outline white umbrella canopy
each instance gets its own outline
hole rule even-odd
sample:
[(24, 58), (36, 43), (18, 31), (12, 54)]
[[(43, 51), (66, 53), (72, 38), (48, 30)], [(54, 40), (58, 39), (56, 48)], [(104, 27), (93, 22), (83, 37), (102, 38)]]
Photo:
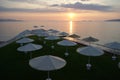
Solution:
[(26, 30), (18, 34), (18, 36), (23, 37), (27, 36), (27, 35), (31, 34), (31, 31), (30, 30)]
[(42, 32), (42, 33), (37, 34), (37, 36), (42, 37), (46, 37), (50, 35), (46, 32)]
[(59, 45), (66, 46), (66, 49), (65, 56), (68, 56), (69, 54), (67, 48), (67, 46), (73, 46), (77, 45), (77, 43), (67, 40), (62, 40), (63, 41), (59, 41), (57, 44)]
[(26, 52), (34, 51), (42, 48), (42, 46), (40, 45), (35, 44), (31, 43), (27, 44), (16, 49), (19, 51)]
[(90, 63), (90, 56), (100, 56), (104, 54), (104, 51), (100, 49), (90, 46), (86, 46), (88, 47), (79, 48), (78, 47), (77, 52), (83, 55), (89, 56), (88, 61), (88, 63), (86, 65), (87, 69), (90, 70), (92, 65)]
[[(18, 48), (17, 49), (18, 51), (25, 52), (25, 53), (38, 50), (42, 48), (42, 46), (37, 44), (29, 43), (25, 45)], [(30, 55), (30, 58), (32, 58), (32, 52)]]
[[(46, 32), (42, 32), (36, 35), (40, 38), (38, 39), (41, 40), (41, 37), (45, 37), (49, 36), (48, 32), (44, 31)], [(45, 44), (46, 42), (47, 41), (42, 42)]]
[(77, 52), (83, 55), (90, 56), (100, 56), (104, 54), (104, 52), (100, 49), (90, 46), (86, 46), (88, 47), (79, 48), (78, 47)]
[(90, 37), (83, 38), (82, 40), (88, 42), (95, 42), (99, 41), (99, 40), (95, 38), (90, 36)]
[(80, 36), (76, 34), (72, 34), (72, 35), (67, 36), (69, 37), (76, 38), (80, 38)]
[(55, 56), (49, 55), (44, 55), (46, 56), (42, 56), (34, 58), (29, 61), (29, 65), (33, 68), (39, 70), (46, 71), (50, 71), (59, 69), (65, 66), (66, 65), (66, 61), (63, 59)]
[(29, 61), (29, 65), (33, 68), (37, 70), (48, 71), (48, 78), (45, 80), (51, 80), (51, 78), (49, 76), (49, 71), (55, 70), (63, 68), (66, 64), (66, 61), (63, 59), (59, 57), (50, 55), (44, 55), (46, 56), (42, 56), (34, 58), (30, 60)]
[(17, 41), (16, 42), (16, 43), (20, 43), (20, 44), (32, 42), (35, 40), (28, 38), (23, 38)]
[(57, 35), (60, 31), (52, 29), (49, 29), (48, 32), (50, 35)]
[[(104, 45), (107, 47), (113, 49), (114, 53), (116, 50), (120, 50), (120, 43), (118, 42), (111, 42)], [(117, 56), (116, 58), (115, 52), (112, 57), (112, 60), (116, 60)]]
[(56, 33), (60, 32), (58, 30), (50, 29), (49, 28), (48, 32)]
[(44, 39), (49, 40), (56, 40), (61, 38), (57, 36), (56, 36), (49, 36)]
[(111, 42), (104, 45), (106, 46), (106, 47), (114, 49), (120, 49), (120, 43), (118, 42)]
[[(46, 37), (45, 39), (48, 40), (53, 40), (51, 41), (56, 40), (60, 39), (60, 37), (51, 35), (51, 36)], [(54, 47), (53, 42), (51, 48), (54, 49)]]
[(31, 33), (36, 34), (37, 34), (47, 31), (43, 29), (35, 29), (31, 31), (33, 32)]
[(59, 45), (66, 46), (73, 46), (77, 45), (77, 43), (67, 40), (63, 40), (61, 42), (60, 40), (57, 44)]
[(65, 32), (61, 32), (57, 35), (60, 36), (68, 36), (69, 34)]
[(51, 32), (55, 30), (53, 29), (50, 29), (46, 31)]

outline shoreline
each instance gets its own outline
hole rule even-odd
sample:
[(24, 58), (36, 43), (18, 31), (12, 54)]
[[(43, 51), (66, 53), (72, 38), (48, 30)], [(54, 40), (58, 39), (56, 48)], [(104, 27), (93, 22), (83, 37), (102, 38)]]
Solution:
[(6, 41), (0, 41), (0, 44), (4, 43)]

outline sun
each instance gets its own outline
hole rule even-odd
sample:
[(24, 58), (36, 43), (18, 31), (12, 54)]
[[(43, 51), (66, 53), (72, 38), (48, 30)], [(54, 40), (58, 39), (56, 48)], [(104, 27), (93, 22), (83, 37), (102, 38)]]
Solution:
[(68, 13), (69, 18), (72, 19), (75, 17), (75, 13), (69, 12), (71, 13)]

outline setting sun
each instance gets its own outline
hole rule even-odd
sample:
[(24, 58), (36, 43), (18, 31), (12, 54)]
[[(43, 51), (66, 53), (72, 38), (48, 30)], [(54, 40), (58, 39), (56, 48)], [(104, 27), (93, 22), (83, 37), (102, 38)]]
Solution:
[(70, 19), (73, 19), (75, 17), (75, 13), (69, 13), (68, 15)]

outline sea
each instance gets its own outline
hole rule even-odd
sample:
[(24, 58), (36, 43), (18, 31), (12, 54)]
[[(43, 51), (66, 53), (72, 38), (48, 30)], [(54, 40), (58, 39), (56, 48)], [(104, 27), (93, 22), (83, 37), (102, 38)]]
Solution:
[[(103, 44), (104, 44), (116, 41), (119, 42), (120, 42), (120, 22), (113, 22), (97, 21), (22, 21), (18, 22), (0, 22), (0, 41), (6, 41), (11, 39), (17, 35), (21, 32), (25, 30), (42, 29), (47, 29), (45, 30), (52, 29), (58, 30), (62, 32), (66, 32), (70, 34), (76, 34), (80, 36), (80, 40), (81, 39), (91, 36), (100, 40), (96, 43)], [(38, 26), (39, 27), (34, 27), (34, 26)], [(45, 26), (43, 27), (40, 26)]]

